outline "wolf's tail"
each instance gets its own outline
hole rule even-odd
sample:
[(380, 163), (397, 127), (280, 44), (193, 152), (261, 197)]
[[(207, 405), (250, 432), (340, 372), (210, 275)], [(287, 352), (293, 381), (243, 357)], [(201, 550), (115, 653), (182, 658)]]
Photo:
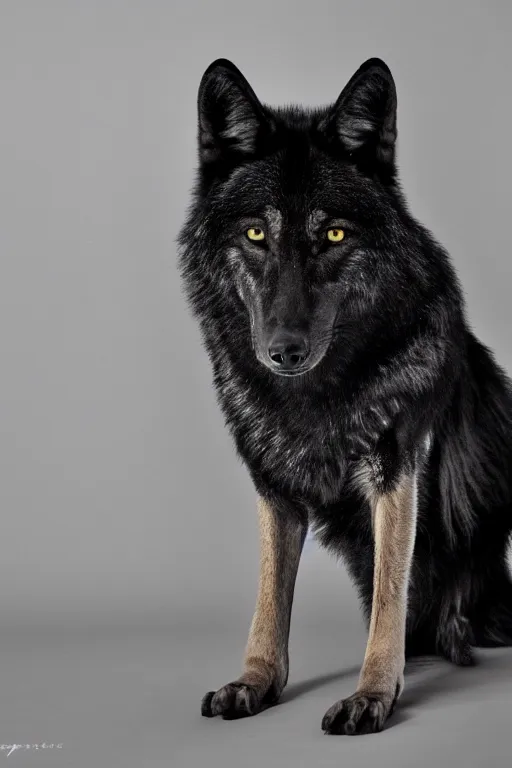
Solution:
[(505, 567), (502, 572), (487, 585), (485, 594), (479, 604), (473, 626), (474, 646), (484, 648), (512, 646), (512, 581)]

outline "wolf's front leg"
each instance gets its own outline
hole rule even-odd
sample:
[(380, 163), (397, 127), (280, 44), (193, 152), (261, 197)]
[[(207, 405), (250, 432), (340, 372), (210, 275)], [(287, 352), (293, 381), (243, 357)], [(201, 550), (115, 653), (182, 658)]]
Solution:
[(327, 712), (322, 721), (322, 729), (329, 734), (360, 734), (380, 731), (394, 707), (396, 701), (403, 689), (405, 657), (405, 636), (408, 583), (416, 530), (416, 491), (415, 472), (408, 471), (386, 492), (371, 490), (371, 498), (374, 541), (374, 566), (372, 610), (367, 648), (357, 690), (351, 697), (336, 702)]
[(244, 660), (244, 671), (239, 678), (214, 692), (207, 693), (203, 699), (201, 711), (204, 716), (211, 717), (220, 715), (228, 719), (255, 714), (277, 701), (288, 679), (288, 638), (295, 581), (301, 553), (307, 529), (307, 522), (294, 511), (260, 498), (258, 505), (260, 536), (260, 572), (257, 604), (251, 627)]

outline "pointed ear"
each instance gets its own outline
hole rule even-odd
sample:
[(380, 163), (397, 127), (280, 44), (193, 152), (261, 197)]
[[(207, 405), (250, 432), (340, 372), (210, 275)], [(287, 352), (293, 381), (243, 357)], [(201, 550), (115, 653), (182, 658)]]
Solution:
[(385, 169), (389, 172), (394, 168), (395, 148), (397, 134), (396, 123), (397, 99), (394, 81), (388, 66), (379, 58), (373, 58), (366, 61), (352, 77), (340, 95), (334, 106), (320, 124), (319, 129), (331, 140), (340, 142), (344, 149), (352, 156), (374, 170)]
[(264, 135), (272, 130), (271, 119), (245, 78), (235, 65), (225, 59), (218, 59), (211, 64), (203, 75), (198, 93), (199, 153), (202, 162), (213, 162), (224, 157), (239, 155), (250, 155), (255, 153), (259, 142)]

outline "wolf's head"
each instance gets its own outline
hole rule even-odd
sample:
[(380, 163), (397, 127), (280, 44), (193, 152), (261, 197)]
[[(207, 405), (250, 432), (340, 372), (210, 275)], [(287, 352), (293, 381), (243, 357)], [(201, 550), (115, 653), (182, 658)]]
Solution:
[(409, 221), (395, 177), (396, 89), (389, 68), (380, 59), (370, 59), (354, 74), (333, 106), (321, 109), (273, 108), (260, 102), (241, 72), (228, 60), (215, 60), (203, 75), (198, 94), (200, 172), (195, 204), (181, 235), (183, 273), (193, 307), (203, 320), (203, 330), (208, 337), (208, 323), (222, 324), (222, 338), (240, 362), (257, 360), (276, 375), (295, 376), (311, 370), (327, 357), (335, 339), (350, 338), (352, 347), (376, 326), (398, 316), (396, 296), (400, 292), (400, 306), (407, 304), (411, 258), (403, 256)]

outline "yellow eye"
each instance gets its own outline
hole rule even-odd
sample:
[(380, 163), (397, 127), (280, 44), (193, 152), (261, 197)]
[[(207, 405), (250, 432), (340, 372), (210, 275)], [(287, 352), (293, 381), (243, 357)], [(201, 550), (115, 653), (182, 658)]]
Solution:
[(337, 228), (330, 228), (327, 233), (327, 237), (330, 242), (337, 243), (341, 242), (345, 236), (343, 229)]
[(265, 239), (265, 234), (261, 228), (249, 228), (246, 233), (249, 240), (254, 241), (261, 241)]

